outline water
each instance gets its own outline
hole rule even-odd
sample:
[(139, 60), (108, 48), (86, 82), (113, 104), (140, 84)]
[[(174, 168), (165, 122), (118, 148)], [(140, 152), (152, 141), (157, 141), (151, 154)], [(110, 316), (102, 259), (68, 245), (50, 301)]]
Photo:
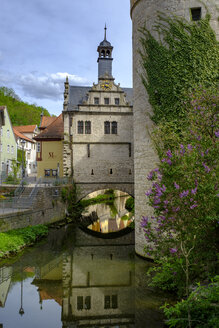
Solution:
[[(78, 327), (89, 328), (106, 327), (123, 328), (159, 328), (164, 327), (162, 314), (159, 308), (166, 300), (164, 295), (158, 295), (154, 290), (147, 287), (147, 269), (154, 264), (136, 257), (134, 247), (134, 231), (127, 230), (119, 231), (121, 226), (121, 218), (124, 214), (124, 207), (125, 199), (116, 202), (117, 212), (112, 215), (112, 210), (104, 204), (92, 206), (87, 212), (88, 217), (94, 210), (100, 229), (94, 228), (94, 223), (87, 229), (81, 229), (73, 224), (66, 226), (61, 229), (52, 229), (46, 239), (33, 247), (26, 250), (15, 258), (0, 263), (0, 328), (74, 328)], [(116, 222), (117, 232), (109, 230), (113, 234), (107, 234), (103, 226), (111, 226), (106, 222), (107, 218)]]

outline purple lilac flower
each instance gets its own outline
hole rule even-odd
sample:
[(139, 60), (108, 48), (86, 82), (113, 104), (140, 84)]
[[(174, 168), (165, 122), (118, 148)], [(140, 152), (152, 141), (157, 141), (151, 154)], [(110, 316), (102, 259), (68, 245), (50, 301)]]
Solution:
[(199, 205), (196, 204), (194, 204), (190, 206), (190, 209), (193, 209)]
[(188, 144), (187, 146), (188, 150), (192, 150), (193, 148), (191, 144)]
[(182, 191), (184, 192), (180, 193), (179, 197), (182, 198), (188, 196), (189, 192), (189, 190), (185, 190), (187, 191)]
[(174, 185), (176, 189), (180, 189), (180, 186), (175, 182), (174, 181)]
[(166, 162), (170, 165), (172, 165), (172, 161), (169, 159), (167, 159)]
[(173, 212), (178, 212), (180, 209), (179, 205), (178, 207), (174, 208), (173, 207)]
[(145, 194), (146, 196), (150, 196), (152, 193), (152, 189), (148, 190)]
[(171, 254), (173, 254), (177, 252), (178, 251), (177, 248), (170, 248), (169, 250)]
[(170, 202), (168, 200), (164, 200), (164, 204), (166, 205)]
[(153, 203), (156, 205), (161, 203), (161, 202), (160, 198), (154, 198)]
[(141, 221), (140, 224), (142, 228), (143, 228), (148, 225), (148, 222), (149, 218), (144, 216), (143, 216)]
[(172, 156), (171, 150), (168, 150), (166, 153), (166, 154), (168, 158), (172, 158), (173, 154)]
[(148, 180), (152, 180), (154, 176), (154, 172), (152, 171), (148, 174), (147, 178)]
[(197, 187), (195, 187), (195, 188), (191, 190), (191, 194), (195, 195), (197, 191)]
[(206, 172), (208, 173), (212, 170), (204, 163), (201, 164), (204, 166)]
[(217, 131), (215, 131), (215, 135), (218, 139), (219, 137), (219, 130)]

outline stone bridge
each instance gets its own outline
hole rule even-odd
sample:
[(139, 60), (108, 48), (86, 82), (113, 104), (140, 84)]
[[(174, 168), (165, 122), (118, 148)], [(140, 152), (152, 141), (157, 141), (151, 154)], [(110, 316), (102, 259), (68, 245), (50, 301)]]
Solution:
[(131, 196), (134, 197), (134, 182), (118, 182), (112, 183), (106, 182), (100, 183), (91, 182), (93, 183), (85, 182), (77, 182), (75, 183), (79, 192), (79, 200), (85, 197), (89, 194), (93, 192), (106, 189), (110, 189), (117, 190), (125, 192)]

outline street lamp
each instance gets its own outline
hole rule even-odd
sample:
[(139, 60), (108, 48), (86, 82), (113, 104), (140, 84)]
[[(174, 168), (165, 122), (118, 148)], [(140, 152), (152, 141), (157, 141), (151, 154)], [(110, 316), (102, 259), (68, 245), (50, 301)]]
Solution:
[(19, 310), (19, 314), (22, 316), (24, 314), (23, 303), (23, 272), (21, 267), (21, 305)]
[(25, 176), (24, 167), (24, 150), (25, 142), (22, 138), (21, 142), (22, 148), (22, 181)]

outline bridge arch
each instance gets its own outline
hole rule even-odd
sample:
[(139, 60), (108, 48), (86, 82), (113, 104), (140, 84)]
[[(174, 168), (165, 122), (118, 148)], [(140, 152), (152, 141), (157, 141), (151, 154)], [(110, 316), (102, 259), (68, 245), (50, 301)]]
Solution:
[(126, 193), (133, 197), (134, 197), (134, 183), (80, 183), (75, 182), (75, 184), (78, 190), (78, 201), (82, 199), (91, 193), (102, 190), (107, 189), (109, 189), (118, 190)]

